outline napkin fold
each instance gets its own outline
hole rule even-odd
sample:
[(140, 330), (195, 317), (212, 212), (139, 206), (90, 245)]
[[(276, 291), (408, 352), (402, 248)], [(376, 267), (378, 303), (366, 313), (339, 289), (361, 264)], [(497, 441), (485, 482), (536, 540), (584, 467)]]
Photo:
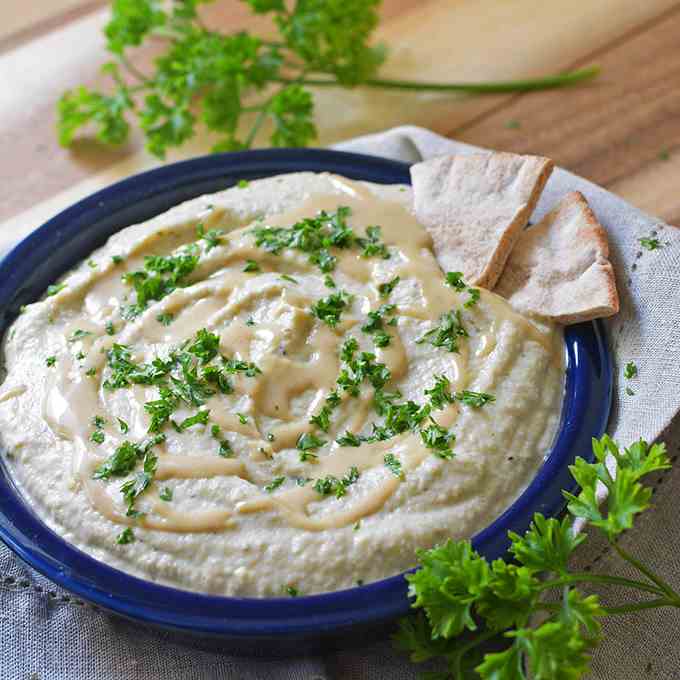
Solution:
[[(150, 678), (206, 680), (303, 680), (366, 679), (415, 680), (422, 669), (412, 665), (387, 642), (325, 656), (280, 660), (257, 660), (197, 650), (176, 643), (168, 634), (125, 622), (75, 598), (29, 568), (0, 543), (0, 634), (2, 641), (0, 680), (30, 679), (35, 680), (146, 680)], [(641, 437), (650, 441), (663, 437), (675, 461), (680, 451), (680, 421), (673, 419), (680, 409), (680, 294), (676, 288), (680, 270), (680, 231), (640, 212), (609, 192), (564, 170), (555, 169), (532, 219), (537, 221), (568, 191), (577, 190), (584, 194), (607, 233), (621, 301), (621, 313), (605, 323), (616, 364), (613, 407), (608, 432), (624, 446)], [(634, 617), (611, 618), (604, 624), (606, 640), (595, 653), (593, 679), (639, 680), (644, 677), (672, 680), (680, 666), (680, 626), (677, 611), (649, 611)], [(673, 585), (680, 589), (680, 516), (675, 495), (680, 481), (680, 466), (657, 478), (653, 508), (642, 515), (623, 543)], [(472, 152), (478, 148), (450, 140), (418, 127), (406, 126), (340, 143), (333, 148), (386, 157), (412, 163), (440, 154)], [(596, 534), (576, 556), (577, 569), (619, 573), (632, 577)], [(0, 251), (25, 234), (0, 228)], [(640, 246), (640, 237), (658, 237), (663, 247), (649, 252)], [(640, 371), (636, 378), (626, 381), (621, 373), (626, 362), (634, 362)], [(636, 394), (626, 394), (627, 386)]]

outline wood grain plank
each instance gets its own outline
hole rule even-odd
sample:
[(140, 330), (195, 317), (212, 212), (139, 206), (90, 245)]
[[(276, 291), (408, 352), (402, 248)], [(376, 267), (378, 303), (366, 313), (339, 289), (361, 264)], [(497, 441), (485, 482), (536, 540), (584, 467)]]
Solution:
[(558, 164), (614, 191), (641, 208), (672, 223), (680, 223), (680, 194), (677, 190), (677, 171), (680, 166), (680, 91), (675, 87), (680, 77), (680, 53), (677, 48), (677, 37), (680, 30), (680, 4), (643, 30), (597, 58), (604, 71), (600, 80), (587, 88), (575, 89), (568, 93), (548, 92), (518, 97), (508, 106), (469, 125), (449, 128), (449, 133), (469, 143), (523, 153), (538, 153), (554, 158)]
[(18, 34), (30, 32), (38, 27), (49, 24), (59, 17), (67, 17), (75, 11), (80, 11), (96, 4), (100, 5), (106, 0), (2, 0), (0, 7), (0, 47), (8, 39)]
[[(587, 50), (606, 45), (640, 23), (658, 15), (674, 4), (671, 0), (598, 0), (560, 0), (537, 4), (532, 0), (431, 0), (423, 1), (387, 0), (380, 36), (394, 48), (384, 75), (436, 80), (498, 78), (511, 78), (560, 69), (577, 60)], [(98, 11), (0, 57), (0, 78), (5, 86), (0, 92), (0, 143), (5, 161), (0, 163), (0, 219), (4, 219), (85, 181), (91, 188), (93, 175), (101, 185), (158, 163), (139, 150), (138, 136), (124, 149), (109, 152), (84, 141), (71, 153), (57, 147), (54, 135), (54, 104), (61, 91), (82, 82), (96, 82), (98, 65), (105, 59), (100, 31), (107, 14)], [(330, 90), (318, 93), (317, 110), (320, 132), (319, 144), (401, 123), (421, 124), (445, 132), (506, 101), (507, 97), (466, 97), (449, 95), (388, 93), (360, 88), (354, 91)], [(227, 29), (253, 26), (240, 3), (219, 19)], [(206, 152), (209, 139), (202, 137), (172, 156), (170, 160)], [(225, 2), (215, 4), (216, 11), (224, 11)]]

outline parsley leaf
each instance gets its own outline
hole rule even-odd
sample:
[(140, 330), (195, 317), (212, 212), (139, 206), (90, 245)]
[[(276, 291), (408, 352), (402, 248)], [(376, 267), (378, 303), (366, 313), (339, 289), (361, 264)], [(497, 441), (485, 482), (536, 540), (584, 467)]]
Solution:
[(388, 282), (384, 283), (378, 285), (378, 291), (381, 298), (387, 298), (393, 291), (400, 281), (400, 277), (397, 276)]
[(631, 379), (637, 376), (638, 372), (637, 366), (633, 362), (629, 362), (625, 365), (624, 372), (624, 377), (627, 379)]
[(404, 476), (401, 461), (393, 454), (389, 453), (384, 456), (384, 463), (387, 468), (397, 477), (403, 480)]
[(116, 538), (116, 543), (122, 545), (132, 543), (135, 539), (134, 533), (130, 527), (126, 527)]
[[(163, 158), (169, 148), (181, 145), (194, 135), (199, 122), (218, 138), (213, 151), (235, 151), (251, 147), (265, 122), (270, 124), (269, 145), (290, 147), (305, 146), (315, 138), (311, 85), (351, 87), (362, 84), (369, 87), (429, 91), (502, 92), (565, 86), (595, 76), (596, 67), (546, 78), (496, 83), (431, 83), (376, 78), (378, 69), (387, 55), (383, 45), (372, 45), (372, 35), (378, 23), (379, 0), (306, 0), (289, 5), (281, 0), (245, 0), (253, 13), (269, 15), (267, 23), (279, 31), (272, 41), (267, 33), (266, 39), (241, 30), (225, 34), (205, 25), (196, 12), (198, 5), (211, 0), (179, 0), (166, 4), (155, 0), (114, 0), (110, 19), (104, 28), (107, 49), (115, 60), (103, 69), (112, 78), (113, 94), (105, 94), (82, 87), (65, 93), (58, 103), (59, 142), (68, 147), (82, 127), (94, 126), (98, 140), (108, 144), (122, 144), (130, 134), (128, 118), (136, 115), (150, 152)], [(138, 71), (127, 54), (148, 42), (162, 46), (149, 74)], [(245, 114), (255, 114), (250, 127), (241, 134)]]
[(445, 314), (440, 318), (438, 326), (425, 333), (421, 338), (416, 341), (417, 344), (428, 343), (436, 347), (442, 347), (451, 352), (459, 352), (458, 338), (463, 337), (467, 337), (468, 334), (462, 323), (460, 311), (458, 310), (454, 312), (449, 312)]
[(178, 424), (176, 424), (176, 428), (179, 433), (195, 425), (200, 424), (206, 425), (208, 422), (209, 410), (199, 410), (195, 415), (188, 417)]
[(206, 252), (208, 252), (214, 248), (221, 244), (221, 237), (225, 234), (221, 229), (211, 229), (206, 232), (203, 223), (199, 223), (196, 228), (197, 238), (206, 242)]
[(652, 237), (643, 237), (638, 240), (641, 246), (647, 250), (651, 251), (659, 249), (663, 247), (659, 239)]
[(66, 284), (65, 283), (62, 283), (58, 284), (53, 284), (48, 286), (47, 291), (47, 295), (49, 296), (53, 296), (60, 292), (62, 290), (66, 288)]
[(339, 322), (342, 313), (353, 300), (354, 297), (343, 291), (341, 291), (319, 300), (311, 306), (311, 313), (323, 322), (332, 327), (336, 326)]
[(267, 493), (271, 493), (280, 487), (284, 483), (286, 478), (282, 476), (277, 477), (264, 487), (264, 489)]

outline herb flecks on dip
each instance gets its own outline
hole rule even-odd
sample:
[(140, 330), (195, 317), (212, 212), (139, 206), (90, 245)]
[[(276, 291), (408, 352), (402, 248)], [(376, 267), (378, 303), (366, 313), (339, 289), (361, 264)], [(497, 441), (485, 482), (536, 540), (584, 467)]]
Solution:
[(563, 385), (563, 345), (559, 328), (535, 323), (517, 314), (498, 295), (466, 285), (457, 272), (443, 273), (432, 252), (430, 237), (412, 215), (410, 188), (355, 182), (328, 174), (299, 173), (254, 182), (184, 204), (148, 222), (123, 230), (21, 314), (3, 340), (8, 374), (0, 391), (0, 432), (12, 472), (37, 513), (67, 540), (107, 563), (151, 580), (202, 592), (262, 596), (329, 591), (395, 574), (415, 564), (415, 551), (452, 537), (470, 536), (489, 524), (523, 491), (546, 455), (559, 422)]

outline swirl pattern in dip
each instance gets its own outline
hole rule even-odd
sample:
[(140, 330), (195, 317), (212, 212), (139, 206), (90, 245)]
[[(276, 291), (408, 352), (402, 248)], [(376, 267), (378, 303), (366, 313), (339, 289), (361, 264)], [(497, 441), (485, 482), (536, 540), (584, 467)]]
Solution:
[(432, 253), (429, 235), (413, 218), (409, 187), (374, 185), (325, 174), (300, 173), (262, 180), (190, 201), (146, 223), (122, 230), (19, 317), (3, 341), (7, 376), (0, 390), (0, 431), (7, 461), (30, 504), (54, 530), (95, 557), (138, 576), (188, 589), (218, 594), (276, 596), (292, 589), (305, 594), (333, 590), (390, 576), (414, 565), (416, 549), (476, 533), (500, 514), (526, 487), (548, 451), (558, 425), (563, 389), (563, 343), (560, 329), (526, 320), (494, 293), (468, 288), (453, 275), (447, 282)]

